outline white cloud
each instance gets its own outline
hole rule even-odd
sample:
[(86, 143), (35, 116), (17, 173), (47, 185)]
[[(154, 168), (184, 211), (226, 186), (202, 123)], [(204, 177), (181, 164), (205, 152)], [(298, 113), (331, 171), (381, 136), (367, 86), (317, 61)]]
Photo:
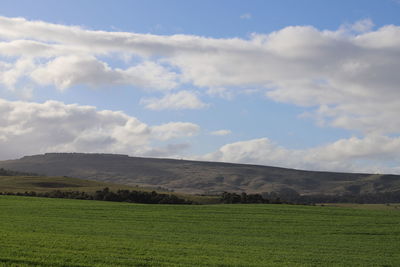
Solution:
[(33, 61), (29, 58), (21, 57), (13, 63), (10, 63), (2, 62), (1, 66), (0, 77), (0, 82), (6, 86), (6, 88), (10, 89), (11, 90), (15, 90), (15, 87), (18, 82), (21, 78), (22, 77), (34, 69), (34, 65)]
[(146, 109), (156, 110), (173, 109), (171, 110), (192, 109), (199, 109), (203, 108), (207, 106), (207, 104), (203, 103), (194, 92), (186, 91), (181, 91), (177, 93), (172, 93), (168, 94), (163, 97), (158, 99), (156, 98), (145, 98), (141, 100), (141, 104), (145, 105)]
[(54, 85), (60, 89), (65, 89), (79, 84), (88, 85), (94, 87), (121, 84), (129, 84), (144, 88), (165, 89), (169, 90), (177, 86), (176, 77), (175, 73), (169, 72), (162, 67), (153, 62), (144, 62), (138, 65), (129, 68), (125, 70), (119, 69), (111, 69), (106, 63), (102, 62), (91, 56), (82, 57), (74, 56), (66, 56), (64, 57), (59, 57), (49, 62), (44, 66), (39, 67), (31, 73), (31, 78), (39, 84), (46, 85)]
[(68, 105), (55, 101), (48, 101), (44, 103), (16, 102), (0, 99), (0, 159), (6, 159), (31, 154), (35, 154), (47, 152), (100, 152), (123, 153), (134, 155), (144, 155), (152, 152), (154, 156), (156, 151), (163, 151), (163, 156), (168, 151), (177, 151), (178, 147), (168, 144), (164, 147), (153, 147), (152, 142), (156, 140), (166, 141), (172, 138), (176, 139), (193, 136), (200, 130), (199, 126), (193, 123), (175, 122), (154, 126), (150, 126), (140, 121), (136, 118), (119, 111), (99, 110), (92, 106), (82, 106), (74, 104)]
[(211, 96), (217, 96), (225, 99), (230, 100), (232, 99), (234, 95), (232, 91), (226, 88), (222, 87), (210, 87), (207, 91), (206, 93)]
[(158, 126), (154, 126), (152, 129), (152, 133), (154, 137), (160, 140), (168, 140), (170, 139), (196, 135), (200, 131), (200, 127), (197, 125), (192, 123), (184, 122), (171, 122)]
[(159, 64), (150, 61), (146, 61), (134, 66), (129, 68), (125, 70), (118, 69), (115, 71), (121, 75), (121, 79), (118, 83), (131, 84), (144, 88), (147, 88), (161, 90), (169, 90), (173, 89), (178, 86), (178, 75), (174, 72), (168, 70)]
[(85, 84), (93, 86), (100, 85), (108, 85), (110, 81), (114, 81), (119, 78), (106, 63), (97, 61), (94, 57), (88, 57), (69, 56), (65, 57), (59, 57), (49, 62), (45, 65), (39, 67), (31, 73), (33, 80), (42, 85), (50, 85), (54, 84), (58, 89), (65, 89), (78, 84)]
[(239, 16), (241, 17), (239, 18), (244, 19), (251, 19), (252, 17), (251, 13), (245, 13)]
[[(332, 171), (355, 171), (387, 173), (400, 173), (400, 137), (389, 138), (385, 136), (373, 135), (362, 138), (353, 137), (348, 139), (342, 139), (327, 145), (301, 150), (294, 150), (285, 148), (274, 143), (266, 138), (256, 139), (228, 144), (223, 146), (216, 151), (203, 156), (197, 157), (197, 159), (216, 161), (257, 164), (302, 169)], [(389, 161), (393, 166), (388, 165)]]
[(150, 157), (166, 157), (171, 158), (182, 159), (182, 153), (189, 148), (190, 148), (190, 144), (186, 143), (180, 143), (176, 144), (169, 144), (163, 147), (158, 147), (150, 149), (143, 153), (143, 156)]
[(351, 26), (351, 29), (357, 32), (364, 33), (370, 31), (374, 26), (374, 24), (372, 20), (370, 19), (366, 19), (358, 21)]
[(211, 135), (222, 136), (228, 135), (232, 133), (231, 132), (230, 130), (223, 129), (221, 130), (214, 131), (210, 133)]

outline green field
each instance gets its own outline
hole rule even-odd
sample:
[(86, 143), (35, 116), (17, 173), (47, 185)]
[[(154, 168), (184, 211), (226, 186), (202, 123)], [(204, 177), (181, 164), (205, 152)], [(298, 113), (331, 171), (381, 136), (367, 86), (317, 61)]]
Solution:
[(321, 204), (317, 204), (320, 206), (340, 207), (358, 209), (373, 210), (396, 210), (400, 212), (400, 203), (396, 203), (378, 204), (366, 204), (348, 203), (325, 203)]
[(150, 205), (94, 201), (8, 196), (0, 196), (0, 265), (7, 266), (400, 266), (400, 212), (395, 210), (368, 210), (326, 207), (275, 205)]

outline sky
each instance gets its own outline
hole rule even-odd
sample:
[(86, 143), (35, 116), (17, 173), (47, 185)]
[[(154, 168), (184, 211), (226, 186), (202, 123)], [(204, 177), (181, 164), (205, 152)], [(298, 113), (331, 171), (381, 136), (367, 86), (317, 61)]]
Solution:
[(297, 0), (252, 0), (246, 1), (224, 0), (206, 0), (86, 1), (2, 0), (0, 4), (0, 160), (50, 152), (118, 153), (133, 156), (172, 158), (256, 164), (311, 170), (383, 173), (400, 173), (400, 31), (400, 0), (349, 0), (345, 1)]

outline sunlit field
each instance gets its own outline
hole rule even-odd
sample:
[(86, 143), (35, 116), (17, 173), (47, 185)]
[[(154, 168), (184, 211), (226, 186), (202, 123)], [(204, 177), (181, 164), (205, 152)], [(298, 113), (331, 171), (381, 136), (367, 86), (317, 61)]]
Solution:
[(286, 266), (396, 266), (400, 261), (400, 212), (393, 210), (366, 210), (331, 207), (322, 207), (287, 205), (150, 205), (94, 201), (8, 196), (0, 196), (0, 263), (4, 266)]

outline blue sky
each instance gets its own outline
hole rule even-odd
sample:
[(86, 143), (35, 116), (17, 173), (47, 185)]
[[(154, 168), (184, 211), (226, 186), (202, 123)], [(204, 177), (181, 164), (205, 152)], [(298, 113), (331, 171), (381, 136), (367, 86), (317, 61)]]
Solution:
[[(347, 1), (293, 0), (280, 0), (272, 1), (258, 0), (243, 1), (239, 0), (199, 1), (170, 0), (166, 1), (139, 1), (131, 0), (107, 1), (101, 0), (97, 1), (91, 0), (82, 1), (78, 4), (67, 1), (31, 1), (27, 0), (23, 1), (3, 0), (0, 5), (3, 16), (18, 17), (23, 17), (33, 20), (42, 20), (54, 23), (72, 25), (81, 25), (87, 28), (101, 30), (116, 30), (145, 33), (168, 34), (183, 33), (220, 38), (233, 37), (245, 37), (252, 32), (261, 32), (268, 33), (288, 26), (299, 25), (312, 25), (318, 28), (334, 30), (343, 23), (353, 23), (359, 19), (371, 18), (377, 26), (389, 24), (399, 24), (399, 5), (397, 0), (351, 0)], [(244, 14), (250, 14), (251, 19), (239, 19)]]
[(137, 156), (169, 157), (272, 165), (304, 169), (400, 173), (400, 126), (397, 122), (399, 89), (397, 74), (400, 38), (400, 2), (395, 0), (333, 1), (302, 0), (260, 1), (101, 1), (14, 1), (0, 1), (0, 111), (0, 144), (3, 148), (0, 158), (5, 159), (53, 151), (122, 153)]

